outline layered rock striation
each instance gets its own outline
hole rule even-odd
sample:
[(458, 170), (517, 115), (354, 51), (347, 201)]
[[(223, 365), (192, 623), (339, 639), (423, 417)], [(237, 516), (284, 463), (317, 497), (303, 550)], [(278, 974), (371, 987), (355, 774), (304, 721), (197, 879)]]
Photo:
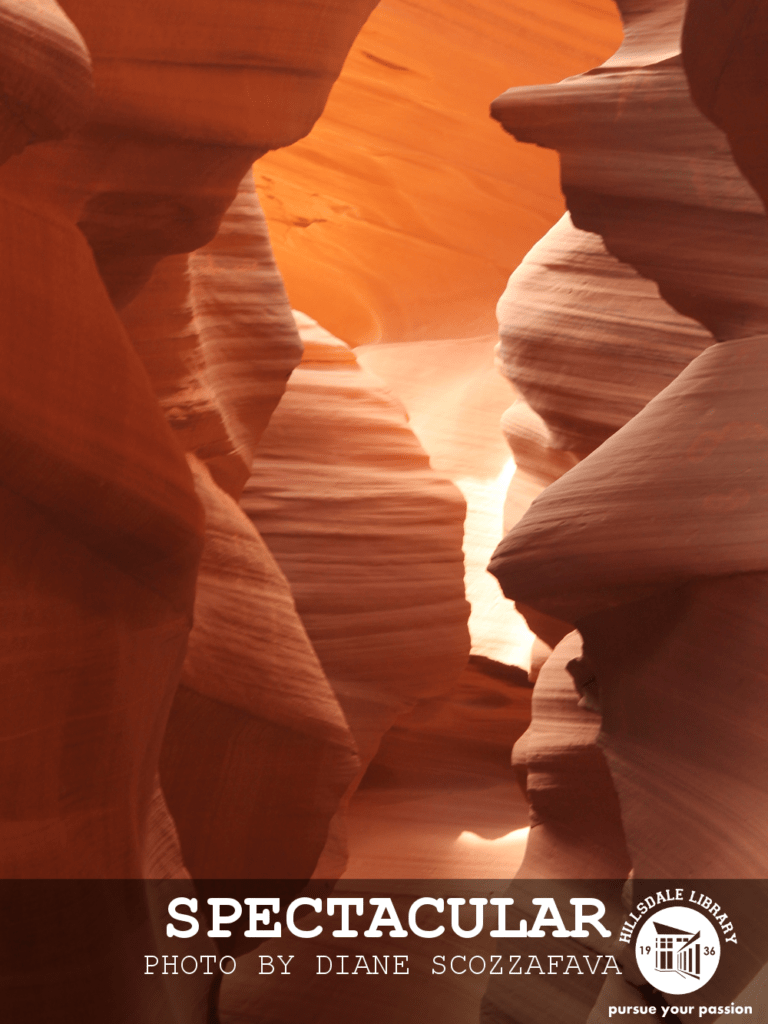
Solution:
[[(103, 727), (87, 741), (114, 748), (116, 778), (106, 798), (101, 781), (79, 771), (67, 811), (104, 824), (109, 835), (79, 851), (78, 842), (56, 839), (50, 850), (36, 837), (34, 855), (6, 865), (6, 873), (141, 875), (148, 845), (147, 816), (156, 781), (159, 750), (189, 631), (203, 531), (202, 507), (182, 452), (211, 459), (212, 470), (233, 494), (242, 486), (258, 435), (300, 350), (286, 306), (283, 327), (267, 292), (254, 304), (265, 313), (264, 373), (249, 395), (237, 394), (243, 358), (254, 373), (253, 309), (239, 307), (235, 288), (216, 290), (227, 256), (212, 249), (198, 257), (196, 295), (191, 297), (185, 253), (212, 240), (254, 157), (307, 131), (319, 112), (349, 43), (371, 7), (363, 3), (332, 12), (318, 9), (295, 33), (281, 31), (278, 8), (260, 7), (249, 53), (242, 49), (243, 28), (255, 15), (234, 3), (225, 11), (203, 5), (195, 19), (182, 18), (183, 32), (168, 31), (182, 12), (169, 3), (151, 13), (140, 3), (125, 5), (108, 22), (94, 4), (76, 1), (64, 6), (89, 46), (95, 69), (95, 99), (84, 124), (68, 139), (31, 146), (5, 166), (0, 180), (9, 242), (4, 305), (9, 337), (24, 334), (28, 344), (8, 358), (8, 437), (22, 431), (27, 458), (12, 457), (5, 476), (16, 500), (29, 501), (84, 549), (76, 555), (63, 540), (44, 572), (63, 573), (60, 586), (31, 579), (12, 589), (16, 613), (39, 606), (49, 639), (14, 658), (14, 672), (40, 671), (53, 685), (69, 662), (74, 695), (87, 683), (121, 733), (126, 707), (111, 681), (120, 675), (150, 702), (134, 724), (144, 738), (113, 744)], [(89, 100), (88, 57), (79, 35), (53, 3), (34, 19), (40, 31), (23, 33), (17, 64), (32, 80), (25, 94), (12, 75), (6, 87), (14, 103), (26, 104), (41, 136), (62, 134), (75, 103)], [(253, 229), (253, 196), (232, 213), (247, 241), (238, 258), (257, 260), (266, 238)], [(31, 752), (38, 732), (34, 717), (13, 762), (32, 779), (43, 776), (45, 762)], [(101, 563), (126, 579), (109, 585), (109, 599), (95, 598), (105, 584), (91, 579)], [(165, 258), (151, 286), (121, 323), (114, 309), (129, 306)], [(50, 729), (65, 729), (70, 701), (61, 695), (63, 718), (49, 710)], [(83, 756), (84, 738), (73, 746), (62, 738), (63, 747), (88, 763), (101, 763), (101, 755)], [(49, 810), (52, 834), (62, 835), (56, 798)], [(57, 92), (49, 83), (58, 66), (45, 47), (57, 57), (63, 85)], [(158, 314), (147, 336), (141, 305)], [(242, 343), (225, 337), (239, 317)], [(197, 331), (195, 301), (207, 340), (201, 345)], [(127, 807), (124, 841), (115, 822)], [(24, 543), (11, 547), (22, 571)], [(318, 33), (328, 35), (328, 47), (312, 48)], [(71, 557), (97, 560), (75, 571)], [(277, 275), (270, 261), (262, 267), (262, 279)], [(35, 37), (44, 57), (28, 56)], [(54, 626), (80, 615), (81, 625)], [(101, 638), (96, 648), (88, 636), (96, 628)], [(47, 606), (57, 592), (58, 611)], [(227, 360), (242, 363), (228, 372)]]
[[(391, 724), (419, 702), (450, 690), (466, 665), (469, 647), (461, 545), (465, 507), (460, 492), (436, 474), (407, 424), (403, 410), (381, 382), (358, 365), (353, 351), (304, 315), (296, 313), (304, 342), (304, 357), (262, 439), (241, 503), (288, 579), (303, 622), (353, 734), (364, 770)], [(331, 851), (323, 866), (325, 873), (337, 873), (344, 863)]]
[(256, 167), (257, 184), (292, 303), (348, 343), (426, 341), (496, 335), (493, 308), (510, 270), (562, 212), (554, 155), (531, 147), (511, 147), (488, 117), (488, 99), (510, 84), (528, 85), (578, 73), (608, 55), (620, 40), (620, 25), (612, 4), (605, 0), (576, 5), (568, 0), (484, 0), (468, 5), (458, 0), (389, 0), (374, 11), (355, 42), (320, 123), (310, 136), (292, 148), (272, 153)]
[[(107, 16), (98, 4), (77, 0), (1, 6), (3, 62), (0, 203), (4, 248), (2, 283), (2, 512), (3, 692), (0, 872), (5, 878), (112, 879), (310, 875), (325, 840), (329, 823), (359, 764), (349, 730), (299, 618), (287, 583), (236, 501), (247, 477), (256, 444), (301, 349), (252, 190), (240, 186), (256, 157), (309, 131), (371, 2), (305, 6), (287, 13), (283, 5), (124, 4)], [(62, 1019), (207, 1019), (208, 981), (190, 984), (184, 994), (165, 981), (151, 982), (130, 1000), (118, 965), (164, 946), (152, 889), (122, 887), (120, 912), (104, 926), (102, 905), (87, 903), (33, 935), (40, 972), (27, 965), (8, 992), (5, 1007), (27, 1021)], [(81, 933), (99, 936), (98, 949), (75, 963)], [(20, 888), (6, 912), (33, 913)], [(65, 985), (57, 969), (73, 960)], [(277, 771), (285, 782), (282, 795), (271, 780)], [(124, 935), (122, 912), (134, 923)], [(297, 814), (286, 814), (288, 794)]]
[[(139, 296), (122, 311), (122, 319), (153, 380), (157, 397), (180, 444), (187, 451), (198, 495), (206, 512), (206, 535), (195, 591), (195, 622), (165, 735), (162, 756), (162, 782), (180, 835), (186, 864), (196, 878), (308, 878), (325, 842), (328, 823), (358, 766), (354, 748), (338, 705), (297, 614), (290, 587), (238, 502), (260, 438), (301, 354), (301, 344), (274, 260), (249, 171), (214, 240), (191, 256), (171, 256), (162, 261)], [(279, 766), (280, 787), (275, 785), (274, 770)]]
[(4, 162), (31, 143), (61, 138), (80, 125), (90, 110), (94, 91), (90, 58), (81, 35), (56, 2), (45, 0), (34, 4), (20, 4), (5, 0), (0, 9), (3, 29), (2, 40), (2, 118), (0, 122), (0, 162)]
[[(594, 72), (552, 87), (514, 91), (497, 100), (494, 113), (515, 136), (561, 149), (563, 186), (574, 227), (600, 237), (589, 244), (627, 265), (621, 275), (644, 300), (629, 304), (629, 331), (639, 315), (663, 326), (661, 372), (638, 378), (637, 406), (659, 392), (632, 420), (542, 494), (499, 547), (491, 565), (507, 594), (541, 612), (580, 627), (587, 662), (577, 675), (589, 684), (603, 715), (602, 743), (617, 791), (633, 869), (637, 877), (761, 877), (766, 863), (755, 830), (764, 802), (764, 713), (758, 696), (764, 671), (761, 636), (755, 630), (761, 607), (763, 492), (761, 452), (766, 429), (760, 371), (765, 318), (766, 222), (763, 206), (734, 163), (726, 138), (701, 115), (690, 98), (678, 53), (684, 5), (620, 3), (627, 37), (616, 56)], [(526, 330), (519, 342), (511, 323), (504, 344), (505, 371), (522, 385), (549, 428), (575, 450), (573, 416), (556, 404), (553, 372), (532, 365)], [(725, 642), (725, 617), (740, 651), (739, 725), (722, 729), (723, 703), (733, 684)], [(648, 296), (651, 281), (676, 313), (697, 320), (706, 333)], [(709, 343), (681, 372), (681, 364)]]
[[(755, 76), (746, 72), (761, 34), (751, 37), (741, 64), (735, 56), (754, 8), (724, 11), (693, 4), (686, 34), (685, 62), (698, 104), (722, 126), (732, 125), (733, 143), (697, 110), (689, 92), (679, 47), (685, 4), (661, 1), (651, 5), (620, 1), (626, 40), (615, 56), (589, 74), (549, 87), (510, 91), (494, 103), (494, 115), (518, 138), (558, 149), (569, 216), (514, 274), (502, 303), (501, 364), (532, 408), (507, 418), (513, 448), (520, 437), (531, 451), (532, 415), (538, 416), (539, 450), (553, 479), (499, 546), (490, 566), (507, 594), (543, 621), (552, 644), (572, 625), (578, 626), (584, 650), (572, 634), (560, 642), (538, 678), (532, 726), (514, 753), (531, 797), (534, 824), (522, 872), (528, 876), (632, 872), (635, 878), (764, 878), (767, 860), (758, 832), (766, 811), (766, 747), (764, 617), (765, 395), (761, 384), (765, 330), (766, 218), (759, 198), (755, 135), (745, 129), (750, 90), (754, 102)], [(606, 987), (588, 1020), (604, 1021), (609, 1003), (642, 1002), (635, 987), (642, 982), (630, 957), (623, 956), (626, 977)], [(767, 955), (761, 948), (746, 974), (716, 983), (732, 999)], [(504, 985), (486, 997), (490, 1018), (505, 1003)], [(731, 84), (749, 82), (736, 115)], [(576, 464), (558, 478), (567, 452)]]

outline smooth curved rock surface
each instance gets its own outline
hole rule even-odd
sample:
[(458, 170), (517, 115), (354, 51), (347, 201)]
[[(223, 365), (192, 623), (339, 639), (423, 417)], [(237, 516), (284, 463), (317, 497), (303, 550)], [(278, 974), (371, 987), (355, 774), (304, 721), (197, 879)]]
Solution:
[[(282, 23), (279, 5), (202, 5), (194, 19), (170, 1), (160, 6), (135, 1), (106, 16), (91, 0), (74, 0), (64, 6), (91, 51), (97, 96), (88, 123), (68, 139), (32, 146), (5, 165), (0, 175), (8, 249), (13, 255), (4, 276), (3, 321), (10, 335), (31, 338), (25, 350), (6, 353), (8, 465), (3, 477), (15, 494), (9, 501), (32, 501), (73, 537), (71, 554), (64, 543), (36, 588), (27, 580), (18, 584), (40, 608), (54, 642), (59, 615), (68, 623), (79, 607), (83, 623), (67, 627), (72, 650), (94, 668), (93, 701), (106, 700), (113, 673), (139, 674), (150, 704), (120, 768), (131, 791), (125, 847), (117, 825), (111, 840), (93, 841), (94, 858), (83, 857), (74, 843), (66, 856), (38, 841), (35, 855), (9, 864), (6, 870), (48, 874), (141, 875), (147, 811), (155, 785), (159, 746), (189, 631), (202, 529), (201, 511), (181, 447), (241, 464), (213, 467), (233, 492), (242, 484), (252, 448), (298, 352), (296, 333), (272, 323), (274, 352), (265, 351), (264, 381), (248, 399), (237, 395), (225, 361), (238, 358), (216, 324), (216, 306), (225, 303), (234, 317), (255, 316), (232, 294), (218, 295), (210, 277), (227, 253), (204, 252), (195, 268), (196, 294), (189, 299), (184, 253), (211, 241), (254, 158), (270, 146), (285, 144), (309, 129), (371, 4), (309, 5), (295, 30)], [(143, 297), (145, 303), (165, 301), (167, 318), (153, 325), (160, 342), (146, 364), (179, 432), (169, 431), (146, 374), (113, 308), (128, 305), (165, 257), (158, 294)], [(61, 103), (80, 89), (89, 64), (79, 36), (58, 17), (74, 69), (72, 86), (61, 85)], [(75, 571), (69, 561), (79, 557), (105, 559), (105, 573), (128, 573), (126, 589), (112, 582), (113, 598), (87, 603), (106, 583), (89, 582), (98, 565)], [(211, 398), (194, 335), (198, 313), (221, 410)], [(265, 253), (265, 237), (254, 237), (239, 259)], [(47, 664), (66, 665), (76, 655), (60, 651)], [(246, 33), (255, 50), (242, 52), (245, 24), (263, 29)], [(273, 264), (264, 271), (285, 304)], [(60, 606), (48, 608), (44, 594), (61, 590)], [(95, 629), (104, 639), (104, 656), (92, 652)], [(23, 657), (42, 665), (43, 644)], [(116, 784), (104, 806), (124, 799)], [(42, 4), (44, 29), (55, 6)], [(254, 217), (244, 196), (239, 217)], [(107, 656), (108, 646), (134, 653)], [(58, 584), (56, 566), (70, 566)], [(180, 14), (183, 31), (170, 31)], [(126, 711), (115, 701), (116, 721)]]
[(693, 99), (705, 115), (725, 132), (737, 165), (765, 204), (768, 199), (768, 160), (765, 99), (766, 81), (765, 54), (768, 49), (768, 14), (761, 0), (742, 0), (715, 8), (698, 0), (691, 0), (687, 7), (682, 46), (684, 66)]
[(249, 170), (243, 178), (237, 195), (212, 242), (193, 253), (167, 257), (159, 264), (139, 296), (121, 311), (121, 318), (150, 375), (157, 398), (182, 447), (204, 461), (217, 482), (237, 500), (247, 477), (261, 435), (284, 391), (287, 380), (301, 358), (302, 346), (270, 247), (269, 238)]
[[(235, 543), (244, 580), (259, 588), (266, 576), (286, 615), (293, 610), (288, 590), (244, 516), (196, 463), (200, 493), (223, 526), (204, 546), (204, 512), (183, 454), (186, 447), (225, 461), (212, 468), (233, 493), (241, 488), (253, 446), (299, 350), (294, 330), (272, 322), (262, 381), (245, 397), (230, 364), (261, 361), (215, 321), (223, 303), (250, 335), (254, 304), (209, 279), (227, 262), (266, 253), (264, 235), (250, 237), (239, 253), (208, 251), (211, 262), (196, 267), (197, 293), (190, 298), (185, 254), (212, 241), (253, 160), (271, 145), (285, 145), (310, 129), (371, 2), (297, 5), (289, 20), (283, 4), (123, 4), (111, 11), (88, 0), (57, 5), (44, 1), (3, 5), (1, 156), (17, 153), (0, 168), (0, 218), (4, 242), (0, 294), (3, 327), (0, 466), (4, 551), (1, 579), (4, 707), (1, 745), (0, 872), (5, 878), (124, 879), (187, 877), (176, 831), (158, 787), (158, 763), (187, 648), (201, 548), (205, 573)], [(95, 927), (102, 906), (81, 905), (55, 934), (40, 930), (4, 1007), (23, 1020), (205, 1020), (210, 979), (190, 984), (180, 999), (161, 981), (124, 1000), (124, 965), (163, 947), (154, 895), (142, 888), (128, 912), (133, 926), (127, 936), (113, 918)], [(262, 622), (266, 636), (294, 639), (309, 676), (310, 701), (293, 691), (271, 704), (251, 693), (262, 714), (322, 733), (316, 758), (301, 763), (320, 780), (307, 790), (307, 843), (286, 870), (309, 874), (339, 796), (357, 767), (348, 732), (294, 611), (288, 627)], [(148, 360), (151, 379), (115, 309), (129, 306), (163, 260), (159, 292), (168, 316), (153, 328), (167, 347)], [(248, 706), (228, 736), (239, 772), (221, 763), (206, 778), (211, 787), (236, 784), (253, 770), (253, 752), (270, 729)], [(191, 845), (185, 820), (179, 837), (200, 870), (245, 873), (249, 866), (225, 860), (233, 848), (259, 868), (267, 861), (261, 841), (238, 846), (221, 834), (217, 853)], [(59, 983), (55, 1004), (50, 979), (63, 977), (79, 938), (92, 927), (100, 948)], [(199, 314), (216, 401), (212, 401), (194, 335)], [(180, 400), (168, 426), (155, 391), (169, 400), (175, 389)], [(306, 734), (289, 751), (275, 727), (270, 742), (291, 760)], [(231, 639), (219, 622), (219, 674)], [(272, 264), (262, 267), (274, 293), (280, 288)], [(216, 697), (221, 674), (198, 687)], [(226, 818), (233, 810), (215, 794), (216, 811)], [(204, 629), (194, 654), (205, 667)], [(8, 917), (29, 911), (14, 901)], [(236, 612), (258, 611), (242, 599)], [(240, 206), (241, 225), (255, 214)], [(94, 982), (105, 957), (111, 968)], [(91, 62), (97, 90), (91, 101)]]
[[(0, 499), (4, 550), (0, 580), (3, 711), (0, 744), (0, 876), (6, 879), (186, 878), (175, 830), (158, 787), (157, 767), (164, 726), (186, 646), (203, 525), (189, 473), (94, 265), (92, 253), (63, 200), (48, 142), (12, 158), (0, 171), (0, 227), (4, 241), (0, 291), (3, 331), (0, 411)], [(82, 890), (53, 917), (44, 884), (32, 892), (22, 883), (4, 898), (4, 916), (14, 936), (11, 973), (3, 981), (4, 1014), (35, 1023), (57, 1018), (128, 1020), (152, 1011), (170, 1020), (179, 1004), (163, 982), (137, 995), (131, 1006), (116, 996), (115, 964), (163, 946), (151, 919), (156, 906), (149, 892), (116, 895), (115, 911), (129, 914), (134, 926), (128, 936), (103, 923), (103, 903)], [(14, 143), (61, 135), (87, 115), (91, 92), (88, 57), (80, 38), (54, 4), (14, 5), (15, 26), (3, 24), (4, 88), (33, 134), (18, 134)], [(183, 1002), (190, 1020), (204, 1020), (206, 987), (192, 984)], [(90, 928), (89, 958), (79, 955)], [(20, 30), (24, 46), (8, 54)]]
[(680, 59), (680, 36), (685, 5), (679, 0), (664, 0), (649, 7), (634, 0), (618, 0), (626, 28), (626, 42), (599, 70), (553, 85), (511, 90), (493, 102), (493, 114), (517, 139), (560, 150), (561, 183), (575, 227), (600, 235), (608, 251), (657, 284), (663, 298), (680, 313), (698, 320), (718, 340), (764, 333), (768, 321), (763, 283), (768, 267), (768, 231), (763, 206), (736, 166), (725, 136), (700, 113), (691, 99)]
[(469, 653), (461, 544), (464, 504), (459, 492), (430, 469), (428, 458), (407, 425), (403, 411), (381, 383), (357, 365), (352, 349), (298, 313), (306, 351), (263, 437), (242, 502), (289, 581), (300, 616), (350, 726), (364, 766), (369, 763), (389, 726), (419, 701), (447, 691), (458, 679)]
[(495, 332), (491, 309), (510, 268), (561, 211), (551, 155), (528, 147), (510, 147), (487, 116), (487, 98), (509, 81), (510, 67), (521, 83), (576, 72), (608, 53), (618, 38), (618, 18), (605, 0), (577, 9), (564, 2), (503, 4), (493, 0), (469, 8), (452, 0), (406, 3), (398, 1), (377, 7), (357, 39), (323, 117), (310, 137), (290, 149), (270, 154), (253, 169), (291, 301), (352, 345), (371, 340), (393, 343), (361, 346), (361, 362), (382, 377), (406, 407), (413, 429), (437, 469), (460, 487), (468, 506), (465, 543), (467, 593), (472, 603), (472, 652), (508, 664), (527, 665), (532, 637), (521, 618), (503, 599), (496, 582), (484, 571), (490, 554), (502, 534), (500, 501), (513, 468), (498, 431), (498, 416), (508, 402), (490, 364)]
[(577, 632), (572, 632), (559, 643), (539, 674), (533, 693), (530, 726), (513, 748), (513, 765), (531, 806), (531, 829), (523, 861), (517, 873), (516, 878), (623, 878), (629, 874), (631, 862), (624, 837), (618, 800), (604, 757), (597, 744), (602, 718), (586, 694), (580, 695), (567, 668), (569, 662), (582, 656), (582, 640)]
[[(574, 671), (590, 688), (603, 713), (602, 741), (617, 793), (635, 877), (762, 877), (767, 869), (764, 848), (756, 835), (766, 812), (764, 735), (765, 730), (763, 633), (758, 629), (765, 565), (764, 395), (766, 224), (761, 204), (734, 164), (724, 136), (702, 119), (689, 98), (678, 55), (682, 5), (620, 3), (628, 27), (626, 45), (601, 70), (554, 87), (513, 92), (497, 101), (496, 113), (514, 134), (563, 149), (563, 187), (575, 226), (599, 234), (608, 251), (657, 284), (662, 295), (678, 312), (698, 319), (721, 344), (708, 346), (632, 420), (543, 493), (498, 549), (491, 566), (508, 595), (579, 627), (584, 637), (584, 659)], [(731, 707), (730, 755), (723, 757), (714, 708), (722, 718)], [(684, 821), (678, 814), (678, 792), (686, 792)]]
[(68, 0), (62, 6), (80, 30), (92, 56), (97, 93), (89, 125), (62, 151), (68, 158), (58, 170), (62, 188), (77, 206), (78, 220), (95, 251), (101, 274), (115, 303), (123, 305), (138, 294), (160, 257), (195, 250), (212, 239), (249, 165), (270, 148), (288, 145), (308, 132), (319, 115), (353, 38), (374, 5), (374, 0), (332, 5), (306, 0), (287, 13), (284, 4), (225, 0), (224, 4), (199, 3), (190, 18), (189, 5), (178, 0), (165, 0), (161, 5), (140, 0), (121, 5), (105, 19), (102, 7), (91, 0)]
[(302, 345), (289, 306), (280, 272), (275, 264), (268, 232), (249, 170), (241, 182), (236, 199), (228, 209), (214, 240), (189, 256), (189, 268), (191, 297), (208, 384), (216, 399), (232, 450), (225, 453), (199, 452), (219, 485), (238, 499), (250, 471), (259, 440), (283, 394), (289, 376), (301, 359)]
[(610, 253), (599, 235), (576, 228), (568, 212), (530, 251), (513, 273), (498, 306), (500, 368), (546, 425), (549, 435), (547, 447), (582, 458), (628, 422), (694, 358), (713, 340), (700, 324), (675, 312), (660, 298), (656, 285)]
[[(659, 296), (657, 286), (609, 252), (600, 236), (575, 228), (568, 212), (530, 251), (512, 275), (497, 308), (499, 319), (498, 366), (522, 396), (501, 417), (502, 428), (518, 466), (507, 493), (504, 514), (505, 529), (513, 528), (539, 494), (627, 422), (693, 358), (714, 341), (701, 325), (677, 313)], [(552, 649), (569, 631), (570, 625), (529, 605), (520, 597), (515, 606), (537, 637)], [(536, 663), (544, 651), (532, 654), (532, 672), (535, 677)]]
[(603, 718), (603, 746), (621, 804), (627, 842), (636, 878), (765, 878), (766, 864), (763, 825), (768, 808), (765, 781), (768, 764), (765, 701), (765, 614), (767, 585), (765, 571), (694, 579), (678, 589), (654, 593), (652, 598), (580, 620), (585, 653), (594, 670)]
[(2, 67), (0, 126), (0, 164), (31, 143), (63, 137), (80, 124), (90, 110), (93, 93), (90, 57), (80, 34), (58, 4), (50, 0), (19, 2), (4, 0), (0, 6), (0, 60)]
[(195, 878), (309, 878), (326, 840), (329, 823), (359, 766), (347, 724), (298, 617), (289, 586), (256, 531), (239, 506), (215, 485), (205, 468), (193, 459), (196, 487), (206, 512), (206, 538), (198, 579), (194, 625), (166, 733), (161, 760), (161, 780), (178, 830), (186, 863)]
[[(513, 274), (499, 304), (501, 369), (544, 422), (536, 442), (540, 465), (551, 464), (540, 481), (532, 469), (517, 473), (508, 497), (507, 526), (513, 526), (540, 485), (555, 478), (567, 465), (566, 451), (582, 459), (625, 423), (677, 375), (693, 357), (724, 332), (742, 332), (746, 306), (763, 305), (761, 278), (766, 257), (765, 219), (753, 193), (736, 169), (724, 138), (697, 111), (690, 100), (678, 56), (683, 5), (677, 0), (655, 4), (652, 11), (627, 0), (618, 4), (625, 24), (625, 39), (616, 54), (595, 71), (552, 85), (510, 90), (495, 101), (492, 113), (517, 139), (560, 150), (562, 185), (570, 212), (533, 248)], [(505, 416), (505, 432), (521, 464), (530, 460), (532, 418), (519, 403)]]
[[(762, 381), (766, 359), (765, 337), (710, 347), (623, 429), (541, 495), (518, 526), (504, 541), (491, 564), (498, 575), (514, 564), (514, 583), (509, 583), (518, 598), (571, 623), (598, 610), (648, 596), (651, 592), (696, 578), (764, 570), (763, 535), (768, 493), (768, 470), (760, 456), (768, 433), (768, 419)], [(549, 552), (560, 549), (558, 559), (549, 558)]]
[(265, 150), (289, 145), (310, 131), (321, 112), (355, 37), (375, 5), (375, 0), (261, 0), (257, 5), (247, 0), (220, 0), (216, 4), (199, 1), (192, 8), (186, 0), (130, 0), (103, 16), (103, 8), (92, 0), (66, 0), (61, 5), (82, 33), (93, 57), (98, 97), (94, 121), (130, 131), (140, 122), (144, 131), (161, 137)]
[(311, 876), (337, 806), (359, 766), (344, 718), (298, 616), (289, 586), (252, 524), (237, 504), (260, 438), (303, 348), (271, 252), (249, 171), (213, 242), (193, 254), (165, 258), (137, 299), (122, 311), (122, 318), (152, 380), (159, 401), (180, 445), (189, 453), (197, 493), (206, 512), (206, 538), (196, 584), (195, 621), (165, 737), (161, 763), (162, 782), (180, 837), (186, 865), (196, 879), (299, 878)]
[[(18, 782), (3, 789), (2, 876), (34, 877), (141, 877), (145, 855), (147, 813), (154, 789), (160, 740), (188, 634), (203, 523), (186, 465), (152, 393), (144, 369), (107, 298), (83, 236), (51, 206), (28, 207), (0, 182), (2, 233), (12, 253), (1, 276), (3, 324), (9, 338), (25, 337), (25, 345), (2, 346), (2, 471), (6, 548), (4, 567), (4, 685), (5, 777)], [(40, 301), (40, 279), (45, 280), (51, 302)], [(39, 705), (23, 699), (30, 691), (39, 694)], [(112, 766), (93, 777), (92, 764)], [(61, 789), (53, 780), (70, 776), (72, 781)]]
[(497, 425), (510, 399), (510, 388), (494, 368), (495, 338), (443, 340), (360, 346), (354, 351), (360, 364), (383, 379), (406, 408), (409, 425), (429, 456), (432, 467), (459, 487), (467, 505), (463, 539), (466, 595), (472, 607), (469, 623), (472, 654), (506, 665), (527, 666), (533, 637), (513, 605), (504, 599), (496, 580), (487, 572), (488, 559), (503, 535), (503, 503), (511, 475), (520, 472)]
[(308, 139), (259, 161), (254, 173), (292, 305), (308, 313), (349, 344), (464, 338), (495, 334), (494, 305), (512, 267), (563, 211), (557, 188), (557, 165), (551, 154), (528, 147), (511, 147), (487, 116), (488, 99), (511, 83), (525, 85), (578, 73), (604, 58), (620, 42), (620, 24), (609, 0), (578, 4), (563, 0), (485, 0), (469, 5), (457, 0), (388, 0), (375, 10), (357, 38), (322, 119)]

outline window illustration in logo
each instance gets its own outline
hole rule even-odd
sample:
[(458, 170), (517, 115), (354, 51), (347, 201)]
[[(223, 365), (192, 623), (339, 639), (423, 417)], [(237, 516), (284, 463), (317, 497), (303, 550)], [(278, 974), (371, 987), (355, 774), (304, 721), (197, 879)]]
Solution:
[(643, 925), (638, 934), (635, 950), (638, 965), (645, 979), (658, 990), (670, 994), (685, 994), (698, 990), (710, 980), (716, 971), (720, 957), (720, 940), (713, 922), (700, 912), (689, 907), (676, 907), (656, 911)]

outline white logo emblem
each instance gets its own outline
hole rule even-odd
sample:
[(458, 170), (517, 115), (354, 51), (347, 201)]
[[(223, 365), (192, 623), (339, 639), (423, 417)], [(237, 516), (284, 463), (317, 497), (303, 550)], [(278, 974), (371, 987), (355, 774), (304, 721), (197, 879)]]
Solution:
[(664, 993), (677, 995), (695, 992), (713, 977), (719, 963), (721, 948), (717, 931), (709, 919), (695, 909), (677, 906), (656, 911), (643, 925), (638, 934), (635, 949), (638, 966), (646, 980), (658, 990)]

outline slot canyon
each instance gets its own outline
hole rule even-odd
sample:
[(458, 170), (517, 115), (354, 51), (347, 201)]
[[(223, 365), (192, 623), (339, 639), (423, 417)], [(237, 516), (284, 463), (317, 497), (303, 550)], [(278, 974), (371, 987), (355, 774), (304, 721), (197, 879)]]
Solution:
[[(616, 1015), (768, 1019), (768, 383), (768, 92), (768, 0), (117, 0), (0, 0), (0, 523), (0, 969), (0, 1020), (24, 1024), (385, 1024), (605, 1024)], [(694, 959), (645, 962), (634, 925), (668, 905), (658, 935), (720, 958), (707, 974)]]

